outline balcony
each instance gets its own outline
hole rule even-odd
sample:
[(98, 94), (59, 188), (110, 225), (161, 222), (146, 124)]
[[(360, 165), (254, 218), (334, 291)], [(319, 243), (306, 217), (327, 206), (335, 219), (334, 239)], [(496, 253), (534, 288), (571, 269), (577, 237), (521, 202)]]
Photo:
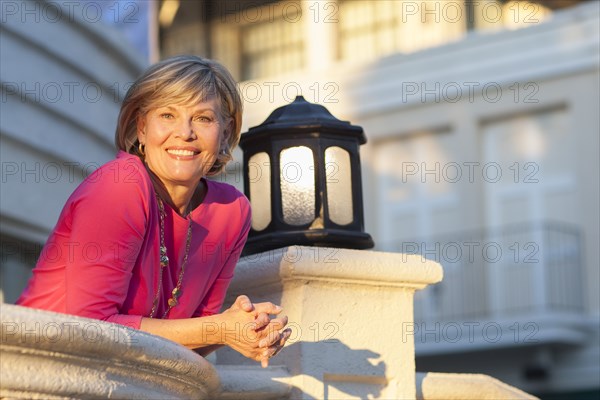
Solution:
[(419, 254), (444, 265), (444, 281), (415, 294), (415, 321), (414, 330), (417, 355), (422, 356), (471, 351), (501, 349), (512, 347), (550, 344), (575, 345), (585, 342), (587, 326), (584, 310), (582, 263), (582, 236), (578, 228), (562, 223), (545, 222), (541, 223), (517, 225), (446, 235), (423, 240), (403, 241), (393, 250), (404, 253)]

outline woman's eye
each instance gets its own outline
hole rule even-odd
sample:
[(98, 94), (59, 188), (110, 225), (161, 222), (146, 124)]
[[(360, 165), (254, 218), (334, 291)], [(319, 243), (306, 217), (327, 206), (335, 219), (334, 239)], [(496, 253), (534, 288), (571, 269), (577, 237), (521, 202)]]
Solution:
[(160, 116), (165, 119), (170, 119), (174, 118), (173, 114), (169, 113), (162, 113)]
[(195, 119), (196, 121), (204, 123), (209, 123), (213, 121), (213, 119), (209, 116), (197, 116)]

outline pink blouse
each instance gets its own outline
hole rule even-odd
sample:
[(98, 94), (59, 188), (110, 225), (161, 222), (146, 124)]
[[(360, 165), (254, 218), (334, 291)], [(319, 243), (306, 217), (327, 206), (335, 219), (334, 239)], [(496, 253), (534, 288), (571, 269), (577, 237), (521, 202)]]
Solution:
[[(150, 315), (158, 285), (160, 269), (159, 258), (159, 210), (152, 183), (143, 163), (137, 156), (119, 152), (116, 159), (104, 165), (87, 177), (69, 198), (61, 213), (57, 223), (42, 251), (27, 287), (16, 303), (20, 305), (113, 322), (139, 329), (142, 317)], [(178, 305), (171, 309), (167, 318), (172, 319), (211, 315), (219, 312), (250, 227), (250, 206), (246, 197), (231, 185), (205, 180), (208, 190), (204, 201), (190, 213), (192, 221), (192, 238)], [(188, 220), (182, 217), (165, 203), (165, 241), (170, 261), (163, 274), (156, 316), (162, 317), (172, 290), (176, 286), (185, 252)]]

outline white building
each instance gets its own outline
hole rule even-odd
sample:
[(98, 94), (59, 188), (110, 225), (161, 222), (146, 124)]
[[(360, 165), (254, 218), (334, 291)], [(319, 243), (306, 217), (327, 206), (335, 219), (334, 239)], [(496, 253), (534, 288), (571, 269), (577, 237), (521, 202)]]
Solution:
[[(560, 1), (516, 2), (480, 1), (476, 2), (340, 1), (307, 1), (191, 3), (165, 0), (161, 11), (162, 56), (189, 52), (220, 59), (240, 77), (245, 104), (245, 128), (260, 124), (271, 111), (302, 93), (307, 100), (323, 104), (336, 116), (363, 127), (369, 141), (362, 149), (362, 158), (366, 229), (374, 238), (378, 250), (419, 253), (444, 264), (445, 281), (418, 294), (415, 325), (405, 329), (415, 334), (418, 370), (486, 373), (544, 398), (590, 398), (600, 391), (599, 306), (599, 116), (599, 4), (595, 2)], [(226, 179), (241, 186), (241, 166), (233, 164)]]
[(1, 249), (0, 260), (0, 301), (14, 302), (24, 287), (44, 243), (54, 225), (67, 198), (81, 181), (99, 166), (115, 156), (114, 134), (120, 102), (129, 84), (133, 82), (144, 66), (144, 62), (119, 34), (105, 27), (102, 21), (102, 12), (112, 12), (74, 1), (61, 7), (58, 2), (28, 1), (3, 1), (0, 5), (0, 154), (1, 163), (0, 226)]
[[(419, 294), (415, 324), (406, 325), (406, 334), (415, 333), (418, 370), (486, 373), (543, 398), (591, 399), (600, 392), (599, 203), (599, 6), (597, 2), (398, 1), (206, 1), (188, 2), (160, 1), (162, 56), (188, 52), (222, 60), (240, 80), (246, 104), (244, 128), (260, 124), (273, 108), (289, 102), (300, 92), (309, 100), (325, 105), (336, 116), (363, 127), (369, 141), (362, 149), (366, 231), (372, 235), (379, 250), (420, 253), (444, 264), (445, 281)], [(2, 109), (0, 118), (2, 174), (0, 213), (2, 294), (7, 303), (15, 300), (39, 251), (69, 193), (91, 169), (114, 156), (112, 141), (118, 105), (126, 83), (132, 81), (142, 67), (124, 44), (94, 23), (57, 23), (47, 2), (23, 1), (15, 14), (3, 4), (0, 32)], [(223, 179), (241, 186), (241, 169), (238, 161)], [(37, 23), (24, 24), (37, 13), (26, 13), (23, 4), (39, 10)]]

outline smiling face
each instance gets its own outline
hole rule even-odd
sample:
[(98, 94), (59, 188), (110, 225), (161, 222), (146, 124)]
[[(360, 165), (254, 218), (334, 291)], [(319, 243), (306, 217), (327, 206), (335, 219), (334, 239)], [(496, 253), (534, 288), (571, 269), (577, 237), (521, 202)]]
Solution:
[(220, 110), (220, 102), (215, 96), (210, 99), (193, 104), (175, 104), (152, 109), (138, 119), (137, 126), (137, 133), (139, 142), (145, 145), (145, 161), (149, 168), (161, 181), (167, 189), (177, 186), (184, 186), (191, 189), (195, 188), (202, 177), (206, 175), (216, 160), (225, 140), (226, 121), (222, 117)]

